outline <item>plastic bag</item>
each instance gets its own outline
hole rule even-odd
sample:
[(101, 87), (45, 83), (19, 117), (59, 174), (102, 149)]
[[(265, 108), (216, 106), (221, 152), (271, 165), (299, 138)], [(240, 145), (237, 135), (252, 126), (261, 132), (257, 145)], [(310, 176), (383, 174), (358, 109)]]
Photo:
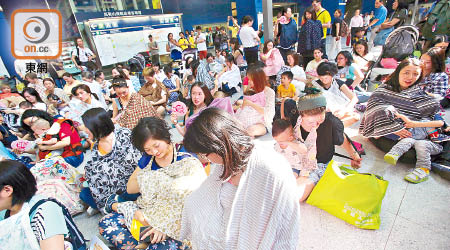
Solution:
[(379, 229), (380, 223), (380, 216), (381, 204), (388, 186), (388, 182), (384, 180), (380, 177), (372, 174), (365, 174), (359, 173), (349, 166), (337, 162), (331, 161), (328, 166), (323, 176), (313, 190), (307, 201), (308, 204), (315, 206), (351, 224), (364, 229)]

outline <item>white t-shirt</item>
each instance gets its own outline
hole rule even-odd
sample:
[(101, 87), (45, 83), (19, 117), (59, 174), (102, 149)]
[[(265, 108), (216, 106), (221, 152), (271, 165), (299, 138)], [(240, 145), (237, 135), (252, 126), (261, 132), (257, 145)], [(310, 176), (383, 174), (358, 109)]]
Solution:
[(159, 82), (161, 82), (166, 78), (165, 74), (161, 71), (159, 73), (155, 74), (154, 78), (155, 77)]
[(247, 27), (242, 27), (240, 31), (239, 36), (244, 47), (245, 48), (250, 48), (258, 45), (256, 39), (258, 36), (256, 32), (252, 27), (249, 27), (245, 26)]
[(79, 55), (78, 55), (77, 50), (77, 48), (72, 51), (72, 55), (78, 56), (79, 56), (79, 60), (82, 62), (88, 62), (88, 56), (92, 56), (93, 54), (93, 53), (90, 49), (85, 47), (86, 48), (79, 48), (78, 46), (79, 51)]
[(363, 17), (359, 15), (357, 16), (353, 16), (351, 19), (350, 24), (350, 28), (355, 27), (362, 27), (364, 23), (363, 18)]
[(198, 36), (198, 41), (201, 40), (203, 40), (203, 42), (199, 43), (197, 43), (197, 47), (198, 51), (205, 51), (207, 50), (206, 39), (206, 35), (204, 33), (200, 33), (199, 38)]
[(33, 109), (37, 109), (45, 111), (47, 111), (47, 106), (46, 104), (41, 102), (38, 102), (32, 105), (33, 107)]
[[(295, 66), (291, 68), (291, 71), (295, 79), (297, 77), (304, 79), (306, 79), (306, 75), (302, 67), (295, 65)], [(305, 83), (301, 81), (293, 79), (291, 83), (295, 85), (296, 91), (303, 91), (305, 87)]]

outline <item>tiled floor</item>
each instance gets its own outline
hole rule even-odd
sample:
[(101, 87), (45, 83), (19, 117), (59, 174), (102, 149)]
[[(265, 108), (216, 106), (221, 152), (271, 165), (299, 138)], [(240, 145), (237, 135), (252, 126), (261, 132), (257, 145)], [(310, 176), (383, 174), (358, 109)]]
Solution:
[[(410, 184), (403, 180), (404, 175), (414, 166), (400, 163), (395, 166), (391, 166), (383, 162), (383, 152), (377, 149), (366, 139), (358, 135), (357, 131), (358, 125), (356, 124), (345, 130), (353, 139), (363, 144), (367, 154), (363, 159), (363, 165), (359, 172), (368, 172), (382, 176), (390, 182), (382, 206), (381, 215), (381, 225), (379, 230), (365, 230), (357, 228), (315, 207), (305, 204), (301, 204), (301, 245), (300, 249), (305, 250), (313, 249), (336, 250), (373, 250), (377, 249), (408, 250), (438, 250), (450, 249), (450, 182), (433, 173), (428, 181), (420, 184)], [(98, 235), (97, 223), (102, 216), (98, 215), (89, 218), (85, 213), (75, 217), (75, 221), (88, 240), (94, 235)], [(268, 135), (260, 139), (268, 143), (274, 143)], [(180, 135), (172, 129), (175, 141), (181, 140)], [(338, 162), (343, 160), (337, 158)]]
[[(354, 136), (357, 132), (357, 124), (346, 131), (355, 140), (363, 144), (367, 154), (363, 159), (363, 165), (359, 172), (367, 172), (380, 175), (390, 182), (382, 205), (381, 218), (381, 225), (379, 230), (365, 230), (357, 228), (315, 207), (305, 204), (301, 205), (301, 249), (307, 250), (312, 249), (352, 250), (399, 249), (411, 250), (415, 249), (428, 250), (450, 249), (450, 182), (433, 173), (428, 181), (420, 184), (410, 184), (402, 179), (409, 169), (413, 166), (401, 163), (396, 166), (391, 166), (383, 162), (383, 152), (377, 149), (366, 139), (358, 135)], [(97, 223), (101, 216), (97, 215), (89, 218), (85, 213), (76, 217), (75, 221), (87, 238), (98, 235)], [(273, 143), (269, 135), (259, 139), (269, 143)], [(182, 138), (173, 130), (175, 141)], [(337, 158), (338, 162), (344, 160)]]

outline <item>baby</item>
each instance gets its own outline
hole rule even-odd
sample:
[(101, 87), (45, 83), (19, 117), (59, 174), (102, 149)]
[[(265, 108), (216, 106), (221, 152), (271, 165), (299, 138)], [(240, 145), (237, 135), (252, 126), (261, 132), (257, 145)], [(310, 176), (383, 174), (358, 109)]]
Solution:
[[(236, 113), (236, 117), (244, 126), (246, 128), (258, 123), (264, 123), (264, 115), (260, 113), (254, 108), (248, 105), (243, 105), (242, 107), (238, 109)], [(266, 106), (265, 105), (265, 94), (263, 90), (259, 93), (255, 93), (253, 90), (249, 89), (244, 94), (244, 98), (243, 96), (244, 102), (243, 101), (244, 104), (246, 99), (262, 107)]]
[(296, 178), (301, 177), (308, 177), (310, 172), (317, 168), (316, 153), (316, 142), (317, 134), (314, 129), (303, 143), (295, 138), (294, 131), (291, 123), (286, 120), (278, 119), (273, 122), (272, 135), (276, 142), (275, 146), (275, 150), (286, 157), (286, 158), (291, 165), (293, 173)]
[(190, 91), (192, 86), (195, 82), (195, 77), (192, 75), (188, 75), (190, 76), (187, 76), (186, 80), (183, 85), (183, 97), (186, 99), (190, 99), (191, 97)]
[(65, 116), (66, 113), (70, 111), (70, 109), (68, 106), (68, 104), (61, 100), (57, 95), (53, 94), (49, 94), (47, 97), (48, 103), (49, 103), (47, 112), (54, 116), (58, 115)]
[[(37, 145), (44, 145), (49, 146), (54, 145), (59, 141), (59, 136), (60, 124), (55, 122), (50, 128), (49, 122), (43, 119), (39, 119), (32, 124), (32, 128), (35, 133), (38, 137), (35, 141)], [(42, 159), (52, 156), (52, 157), (62, 155), (64, 149), (59, 149), (57, 150), (46, 150), (39, 154), (39, 158)]]

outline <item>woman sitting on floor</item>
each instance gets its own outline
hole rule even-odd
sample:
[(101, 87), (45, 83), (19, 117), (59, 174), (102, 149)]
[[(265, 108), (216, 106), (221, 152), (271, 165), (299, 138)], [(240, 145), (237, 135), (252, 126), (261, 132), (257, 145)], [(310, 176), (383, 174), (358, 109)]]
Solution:
[(127, 128), (115, 127), (108, 112), (101, 108), (94, 108), (87, 111), (82, 115), (83, 123), (90, 133), (90, 139), (94, 141), (90, 160), (86, 162), (85, 169), (85, 174), (89, 187), (82, 190), (80, 194), (80, 198), (91, 207), (98, 210), (104, 208), (107, 199), (112, 195), (119, 193), (124, 195), (118, 196), (122, 200), (127, 200), (126, 186), (128, 178), (130, 177), (138, 163), (141, 153), (131, 143), (130, 139), (131, 135), (131, 131)]
[[(147, 249), (173, 249), (181, 247), (180, 236), (181, 217), (185, 198), (205, 180), (206, 174), (199, 160), (186, 152), (183, 146), (172, 142), (168, 126), (164, 120), (154, 117), (142, 118), (132, 132), (132, 143), (144, 154), (139, 161), (138, 166), (129, 179), (127, 186), (127, 192), (131, 194), (141, 193), (140, 197), (134, 202), (112, 202), (108, 201), (105, 210), (115, 212), (106, 216), (99, 222), (100, 234), (118, 249), (127, 247), (134, 248), (138, 245), (138, 241), (132, 237), (130, 230), (134, 219), (144, 226), (150, 226), (139, 239), (145, 239), (149, 237), (150, 245)], [(124, 240), (117, 240), (118, 236)]]

